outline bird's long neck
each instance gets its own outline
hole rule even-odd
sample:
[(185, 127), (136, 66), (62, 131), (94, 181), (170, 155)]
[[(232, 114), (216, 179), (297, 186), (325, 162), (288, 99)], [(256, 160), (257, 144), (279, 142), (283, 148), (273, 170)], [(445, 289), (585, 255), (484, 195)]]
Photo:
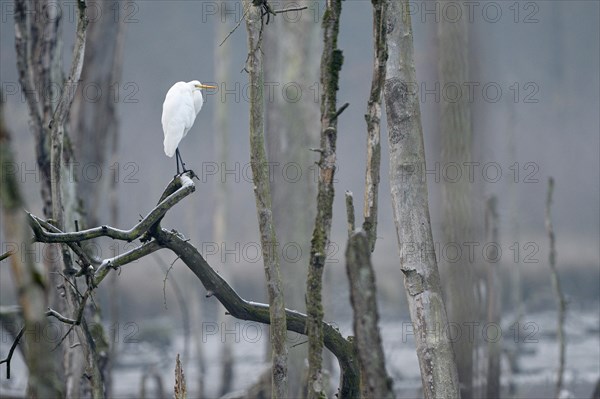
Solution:
[(203, 97), (201, 92), (199, 91), (201, 90), (194, 90), (193, 95), (194, 102), (194, 106), (196, 114), (198, 114), (203, 105)]

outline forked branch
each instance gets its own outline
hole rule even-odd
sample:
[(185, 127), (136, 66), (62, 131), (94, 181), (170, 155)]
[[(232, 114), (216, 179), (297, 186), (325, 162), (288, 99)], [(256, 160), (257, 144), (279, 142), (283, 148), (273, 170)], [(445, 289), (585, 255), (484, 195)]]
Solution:
[[(100, 237), (109, 237), (128, 242), (145, 235), (149, 239), (138, 247), (113, 258), (102, 260), (99, 267), (91, 275), (94, 287), (100, 284), (110, 271), (125, 265), (163, 248), (167, 248), (174, 252), (199, 279), (207, 290), (222, 303), (230, 315), (238, 319), (270, 324), (269, 305), (244, 300), (206, 261), (197, 249), (179, 233), (173, 230), (170, 231), (160, 227), (160, 221), (167, 211), (196, 189), (189, 173), (175, 177), (165, 190), (158, 205), (146, 217), (130, 230), (121, 230), (107, 225), (79, 232), (56, 232), (56, 228), (48, 224), (32, 214), (28, 214), (37, 241), (45, 243), (60, 242), (76, 245), (82, 241)], [(343, 337), (338, 329), (323, 321), (324, 345), (337, 357), (341, 370), (339, 398), (359, 397), (359, 370), (352, 343)], [(306, 335), (307, 316), (297, 311), (285, 309), (287, 325), (287, 330)]]

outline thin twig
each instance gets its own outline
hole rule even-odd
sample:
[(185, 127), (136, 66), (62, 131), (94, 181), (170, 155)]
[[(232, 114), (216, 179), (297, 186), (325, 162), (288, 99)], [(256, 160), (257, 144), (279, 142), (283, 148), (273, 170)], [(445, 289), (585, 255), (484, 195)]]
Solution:
[(219, 45), (220, 48), (225, 42), (235, 31), (245, 19), (248, 9), (247, 9), (242, 16), (235, 26), (228, 34)]
[(53, 317), (62, 322), (68, 324), (73, 325), (77, 324), (77, 320), (72, 319), (64, 316), (58, 312), (50, 308), (46, 311), (45, 315), (49, 317)]
[(557, 399), (560, 395), (563, 387), (564, 379), (566, 345), (564, 325), (566, 310), (566, 301), (561, 286), (556, 264), (556, 258), (555, 237), (551, 215), (551, 206), (553, 197), (554, 185), (554, 180), (551, 176), (548, 181), (548, 189), (546, 202), (545, 223), (549, 239), (549, 263), (552, 283), (557, 298), (558, 306), (558, 316), (557, 329), (559, 349), (559, 367), (557, 373), (557, 378), (555, 392)]
[(0, 255), (0, 261), (2, 261), (11, 256), (15, 253), (9, 250), (4, 253)]
[(350, 104), (347, 102), (344, 104), (339, 108), (331, 119), (331, 121), (337, 120), (338, 117), (348, 108)]
[(9, 379), (11, 378), (10, 374), (11, 368), (11, 361), (15, 350), (25, 330), (25, 329), (24, 325), (20, 330), (13, 343), (10, 349), (6, 358), (2, 360), (0, 360), (0, 364), (5, 363), (7, 364), (6, 369), (7, 369), (6, 373), (7, 377), (5, 378)]
[[(168, 268), (162, 266), (164, 265), (160, 264), (161, 269), (165, 270), (165, 276), (163, 280), (163, 293), (164, 305), (165, 309), (168, 309), (167, 305), (166, 290), (166, 285), (170, 271), (173, 269), (175, 263), (179, 258), (178, 256), (170, 265)], [(156, 257), (160, 259), (157, 254)]]
[(273, 13), (277, 14), (294, 11), (300, 11), (304, 10), (308, 8), (308, 6), (305, 6), (301, 7), (292, 7), (284, 9), (276, 10), (273, 11)]
[(87, 300), (89, 297), (92, 289), (88, 289), (84, 295), (83, 295), (81, 303), (79, 305), (76, 315), (76, 319), (71, 319), (64, 316), (50, 308), (48, 310), (46, 313), (47, 316), (52, 316), (65, 323), (70, 324), (70, 328), (68, 330), (63, 336), (56, 346), (52, 350), (52, 351), (56, 350), (64, 341), (75, 327), (81, 325)]
[[(169, 281), (171, 285), (180, 309), (182, 313), (182, 322), (184, 333), (184, 349), (183, 360), (185, 364), (189, 358), (190, 338), (191, 333), (190, 320), (190, 313), (183, 292), (178, 283), (176, 278), (172, 277)], [(166, 272), (165, 278), (163, 281), (163, 292), (165, 309), (167, 308), (166, 291), (166, 283), (169, 273), (173, 268), (174, 264), (180, 259), (179, 255), (171, 264), (168, 268), (165, 263), (159, 255), (155, 252), (154, 256), (159, 262), (159, 267)]]
[(294, 348), (301, 345), (308, 343), (308, 340), (306, 340), (295, 344), (290, 347), (293, 348)]

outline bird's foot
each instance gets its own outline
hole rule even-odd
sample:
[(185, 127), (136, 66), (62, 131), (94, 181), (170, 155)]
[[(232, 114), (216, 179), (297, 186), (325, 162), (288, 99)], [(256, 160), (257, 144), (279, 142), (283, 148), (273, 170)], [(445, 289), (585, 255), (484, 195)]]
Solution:
[(191, 169), (185, 169), (181, 172), (179, 172), (174, 176), (174, 180), (175, 179), (185, 174), (188, 174), (190, 178), (195, 178), (199, 180), (199, 178), (197, 174)]

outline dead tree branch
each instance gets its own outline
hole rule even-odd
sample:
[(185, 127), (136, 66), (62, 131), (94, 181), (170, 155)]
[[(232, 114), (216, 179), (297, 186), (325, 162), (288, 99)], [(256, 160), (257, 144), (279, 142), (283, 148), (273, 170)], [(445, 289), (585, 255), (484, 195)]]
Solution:
[(386, 36), (386, 25), (387, 3), (383, 0), (372, 0), (373, 10), (373, 25), (374, 51), (372, 84), (365, 118), (367, 125), (367, 161), (365, 185), (363, 217), (364, 215), (363, 229), (368, 235), (371, 253), (374, 251), (377, 234), (378, 189), (380, 178), (381, 148), (380, 139), (381, 98), (386, 76), (387, 47)]
[[(211, 292), (223, 305), (230, 315), (239, 319), (271, 324), (269, 305), (243, 300), (219, 274), (214, 271), (194, 246), (175, 230), (169, 231), (160, 227), (155, 220), (162, 218), (167, 210), (174, 206), (184, 197), (192, 193), (196, 189), (188, 173), (175, 178), (168, 186), (161, 198), (159, 205), (150, 212), (138, 225), (146, 226), (146, 231), (141, 230), (137, 236), (147, 233), (149, 240), (139, 247), (113, 258), (103, 260), (100, 267), (94, 272), (93, 279), (95, 285), (99, 285), (113, 267), (122, 266), (162, 248), (168, 248), (176, 254), (200, 280), (207, 291)], [(359, 397), (359, 371), (352, 343), (345, 339), (336, 328), (323, 321), (322, 326), (325, 346), (337, 357), (341, 371), (339, 394), (341, 398)], [(44, 231), (39, 223), (31, 223), (32, 227), (43, 230), (35, 232), (39, 242), (77, 242), (98, 237), (115, 237), (115, 231), (125, 232), (112, 227), (89, 229), (95, 234), (63, 233), (51, 233)], [(308, 316), (293, 310), (286, 309), (286, 329), (306, 336)], [(119, 240), (130, 241), (134, 234), (118, 234)], [(30, 220), (39, 220), (36, 216), (29, 214)]]
[(4, 253), (0, 255), (0, 262), (13, 255), (15, 253), (9, 250)]
[(160, 221), (167, 211), (196, 189), (191, 179), (190, 173), (179, 176), (171, 182), (163, 194), (163, 197), (157, 206), (135, 226), (128, 230), (117, 229), (106, 225), (76, 232), (66, 233), (54, 233), (45, 231), (41, 227), (39, 218), (31, 214), (29, 214), (31, 220), (30, 224), (38, 241), (46, 243), (75, 242), (79, 242), (103, 236), (129, 242), (139, 238), (145, 233), (149, 231), (153, 225)]
[(378, 325), (379, 317), (377, 306), (375, 276), (370, 256), (371, 250), (367, 235), (364, 231), (358, 231), (349, 238), (346, 253), (346, 268), (350, 285), (350, 296), (353, 309), (354, 319), (355, 346), (357, 351), (360, 365), (363, 397), (372, 398), (392, 399), (395, 397), (392, 385), (392, 381), (389, 377), (385, 368), (385, 357)]

